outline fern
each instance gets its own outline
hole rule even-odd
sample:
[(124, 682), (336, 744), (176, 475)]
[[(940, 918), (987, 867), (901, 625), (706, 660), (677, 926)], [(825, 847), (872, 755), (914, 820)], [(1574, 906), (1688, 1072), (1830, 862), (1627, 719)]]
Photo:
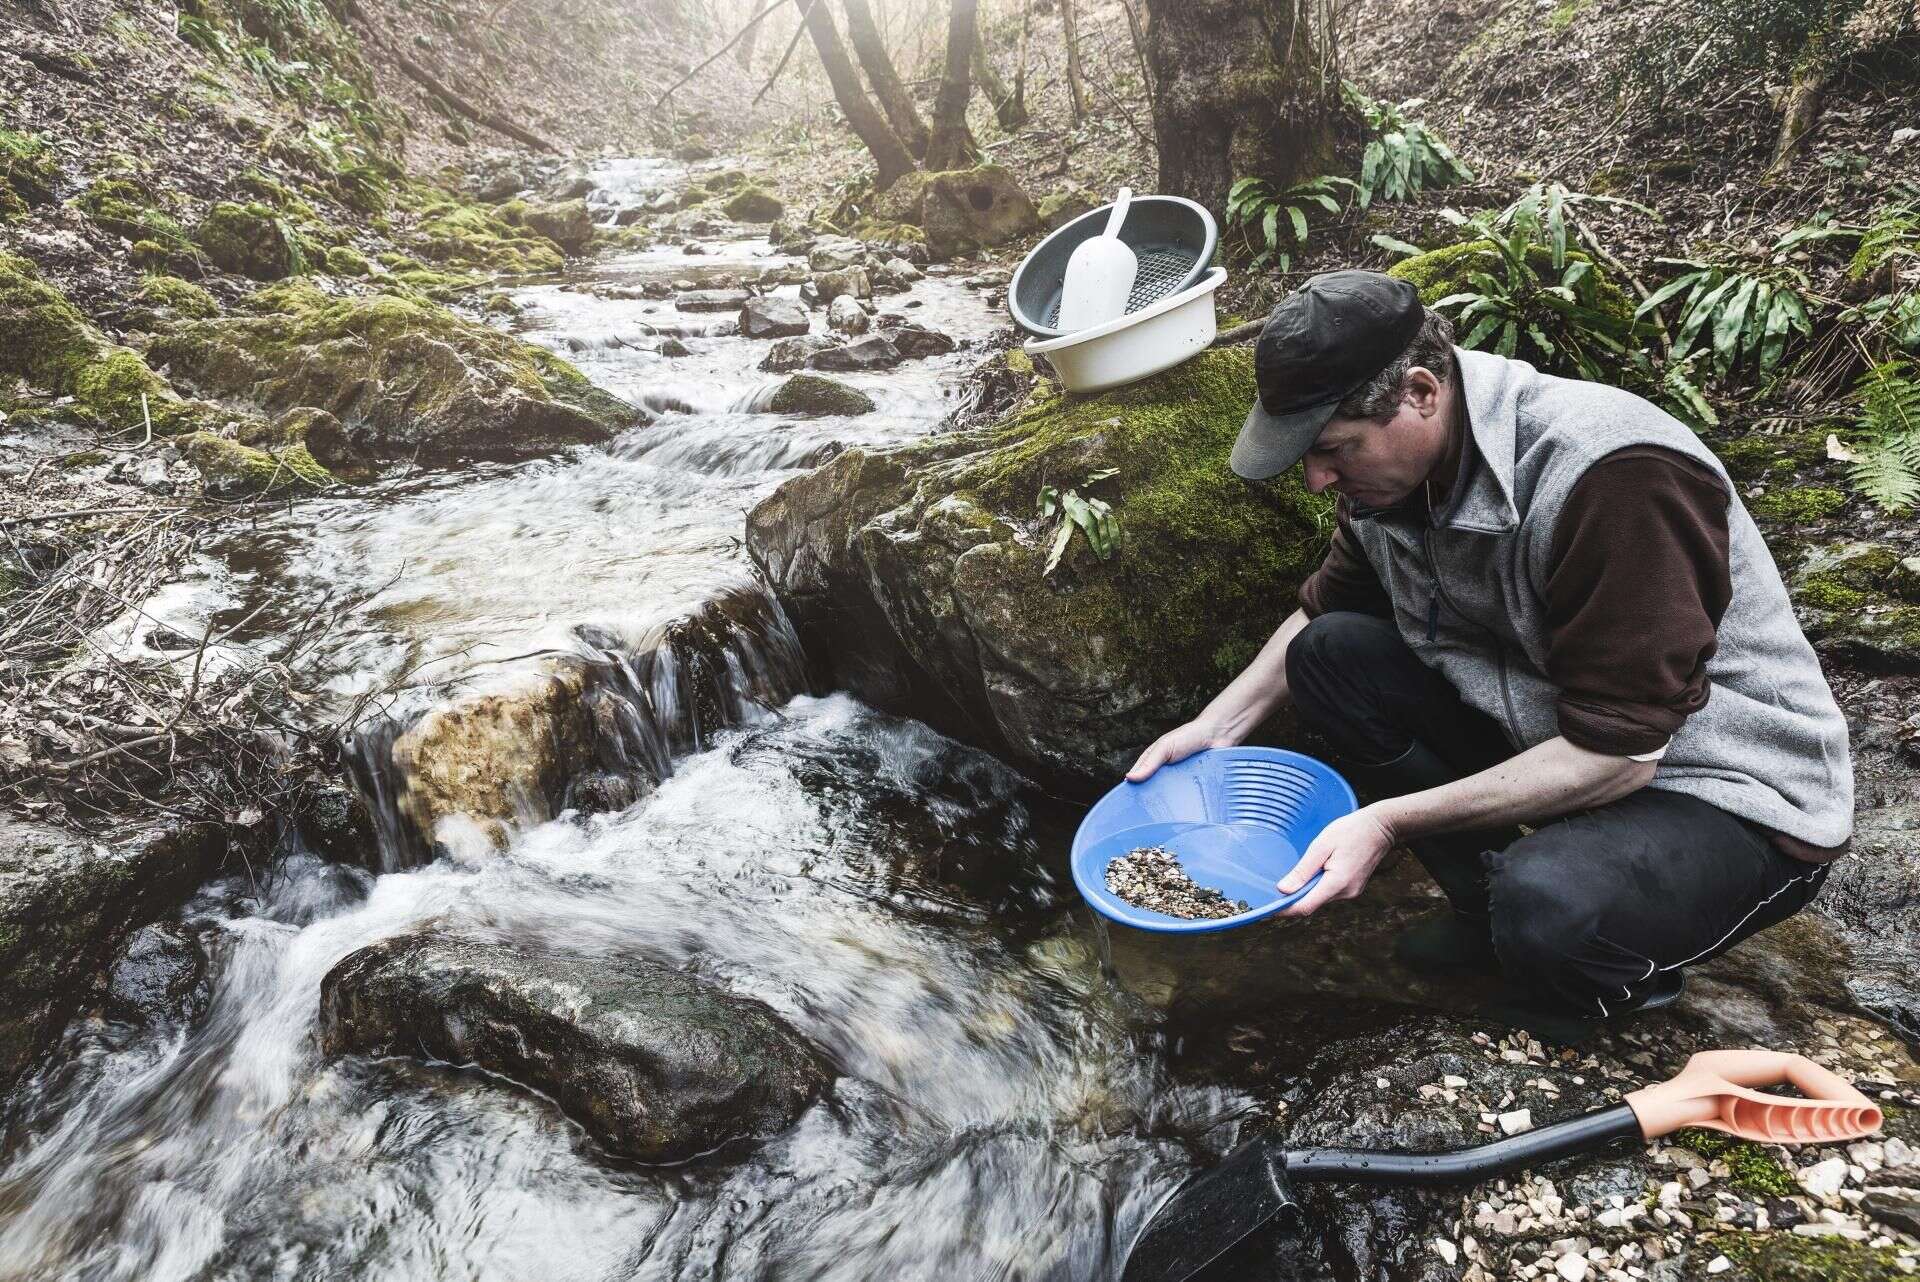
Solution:
[(1865, 442), (1854, 448), (1850, 480), (1861, 493), (1888, 512), (1905, 513), (1920, 505), (1920, 382), (1910, 361), (1894, 360), (1875, 366), (1859, 379), (1855, 393), (1860, 412), (1856, 425)]
[(1294, 256), (1305, 251), (1311, 230), (1311, 221), (1321, 213), (1338, 215), (1341, 208), (1335, 192), (1357, 188), (1351, 180), (1335, 176), (1321, 176), (1279, 191), (1259, 177), (1248, 177), (1237, 180), (1230, 189), (1226, 210), (1228, 226), (1240, 229), (1244, 246), (1254, 254), (1251, 265), (1257, 268), (1273, 261), (1281, 272), (1291, 271)]
[(1376, 198), (1385, 201), (1405, 200), (1422, 191), (1472, 181), (1475, 175), (1461, 163), (1441, 138), (1409, 113), (1425, 103), (1419, 97), (1396, 104), (1376, 102), (1347, 80), (1342, 87), (1349, 102), (1364, 118), (1370, 137), (1364, 152), (1358, 190), (1360, 208), (1365, 209)]

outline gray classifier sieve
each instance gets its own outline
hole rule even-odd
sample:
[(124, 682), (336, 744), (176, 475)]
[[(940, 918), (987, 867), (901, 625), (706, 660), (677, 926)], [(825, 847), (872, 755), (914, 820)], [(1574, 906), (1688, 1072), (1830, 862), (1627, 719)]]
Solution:
[[(1118, 237), (1135, 252), (1139, 269), (1125, 309), (1129, 314), (1197, 284), (1211, 265), (1217, 244), (1216, 222), (1204, 207), (1187, 199), (1170, 196), (1135, 196)], [(1018, 326), (1043, 339), (1062, 336), (1057, 321), (1065, 271), (1072, 253), (1081, 243), (1102, 234), (1111, 205), (1104, 205), (1078, 217), (1048, 236), (1025, 258), (1013, 276), (1007, 296), (1009, 310)]]

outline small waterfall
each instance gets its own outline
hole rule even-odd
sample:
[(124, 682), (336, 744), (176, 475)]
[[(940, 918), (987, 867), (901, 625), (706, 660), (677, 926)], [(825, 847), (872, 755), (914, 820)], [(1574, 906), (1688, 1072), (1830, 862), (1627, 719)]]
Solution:
[[(409, 718), (384, 720), (357, 731), (345, 748), (352, 775), (375, 817), (383, 872), (400, 871), (427, 863), (435, 854), (434, 828), (449, 815), (447, 799), (466, 800), (471, 819), (505, 827), (543, 821), (568, 808), (590, 813), (623, 808), (651, 792), (672, 773), (675, 758), (708, 748), (717, 732), (755, 720), (809, 689), (805, 659), (792, 623), (770, 592), (757, 584), (732, 589), (658, 630), (648, 643), (630, 647), (602, 628), (576, 628), (584, 654), (567, 657), (546, 680), (522, 692), (476, 696)], [(438, 754), (420, 743), (439, 744), (427, 722), (490, 702), (499, 705), (471, 718), (485, 730), (458, 738), (460, 751), (490, 753), (491, 760), (463, 761), (458, 779), (448, 784)]]

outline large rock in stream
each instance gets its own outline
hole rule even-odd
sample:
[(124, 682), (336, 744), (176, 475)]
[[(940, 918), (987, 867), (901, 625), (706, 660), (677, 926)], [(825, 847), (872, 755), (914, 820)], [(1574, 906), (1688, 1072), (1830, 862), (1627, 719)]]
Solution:
[(238, 313), (178, 326), (154, 342), (147, 357), (202, 394), (250, 402), (274, 414), (303, 406), (325, 411), (338, 421), (350, 446), (367, 456), (443, 463), (468, 458), (524, 458), (570, 445), (601, 442), (648, 419), (645, 412), (594, 386), (572, 365), (535, 346), (426, 302), (392, 296), (332, 298), (301, 282), (264, 290), (251, 301), (254, 315)]
[[(1323, 555), (1330, 508), (1290, 477), (1255, 487), (1234, 477), (1225, 462), (1254, 386), (1247, 350), (1211, 350), (1152, 380), (1096, 397), (1040, 395), (999, 423), (884, 450), (850, 449), (815, 472), (791, 480), (749, 514), (747, 547), (801, 631), (808, 653), (831, 664), (834, 680), (880, 706), (907, 711), (994, 749), (1030, 771), (1084, 781), (1110, 779), (1155, 733), (1188, 718), (1244, 665), (1294, 605), (1297, 586)], [(1111, 556), (1100, 558), (1077, 529), (1056, 572), (1045, 573), (1056, 524), (1040, 519), (1035, 502), (1047, 485), (1111, 503), (1118, 533)], [(1015, 352), (1000, 361), (1025, 365)]]
[(827, 1087), (833, 1072), (820, 1055), (769, 1008), (657, 963), (631, 958), (578, 958), (533, 954), (512, 945), (427, 931), (390, 940), (354, 952), (331, 970), (321, 985), (322, 1036), (326, 1052), (415, 1055), (479, 1067), (544, 1093), (610, 1152), (647, 1162), (679, 1161), (705, 1153), (735, 1138), (764, 1136), (789, 1124)]
[(133, 932), (171, 909), (217, 870), (227, 851), (225, 832), (216, 824), (195, 824), (110, 843), (48, 826), (0, 818), (0, 1089), (7, 1086), (36, 1059), (82, 1003), (97, 995), (112, 961)]

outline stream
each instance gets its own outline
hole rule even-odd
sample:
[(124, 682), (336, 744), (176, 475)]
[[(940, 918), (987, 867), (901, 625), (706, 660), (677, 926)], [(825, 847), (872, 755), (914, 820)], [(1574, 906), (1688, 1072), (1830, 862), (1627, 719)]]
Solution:
[[(989, 757), (840, 694), (805, 693), (791, 680), (781, 702), (702, 735), (655, 791), (625, 810), (519, 825), (504, 851), (480, 842), (424, 864), (385, 850), (366, 872), (297, 850), (204, 887), (177, 915), (209, 957), (205, 1010), (136, 1023), (84, 1018), (12, 1102), (0, 1175), (0, 1278), (120, 1279), (1087, 1278), (1110, 1276), (1144, 1218), (1203, 1148), (1223, 1147), (1251, 1102), (1234, 1091), (1172, 1080), (1157, 1018), (1105, 975), (1099, 941), (1064, 872), (1074, 813)], [(793, 420), (751, 411), (768, 342), (708, 333), (719, 318), (588, 291), (749, 271), (780, 262), (763, 239), (728, 239), (693, 257), (674, 244), (598, 261), (562, 281), (515, 288), (514, 330), (567, 356), (606, 389), (655, 409), (658, 421), (612, 442), (536, 462), (407, 475), (261, 518), (258, 529), (214, 549), (151, 609), (196, 636), (210, 617), (247, 620), (216, 661), (244, 662), (325, 598), (355, 602), (344, 622), (302, 658), (314, 686), (341, 700), (404, 678), (394, 717), (520, 673), (543, 655), (639, 651), (671, 620), (729, 593), (757, 593), (739, 538), (747, 508), (839, 447), (897, 443), (936, 430), (999, 315), (953, 277), (932, 276), (880, 303), (964, 341), (959, 351), (878, 374), (839, 375), (879, 403), (862, 417)], [(321, 977), (352, 951), (430, 922), (536, 952), (660, 961), (766, 1003), (822, 1051), (839, 1072), (831, 1091), (783, 1134), (669, 1168), (611, 1160), (544, 1098), (455, 1065), (321, 1055), (315, 1033)], [(640, 160), (603, 168), (601, 205), (660, 181), (667, 166)], [(629, 340), (646, 326), (678, 325), (690, 355), (664, 358)], [(793, 638), (765, 633), (741, 642), (774, 669)], [(651, 716), (672, 718), (676, 689), (654, 682)]]

